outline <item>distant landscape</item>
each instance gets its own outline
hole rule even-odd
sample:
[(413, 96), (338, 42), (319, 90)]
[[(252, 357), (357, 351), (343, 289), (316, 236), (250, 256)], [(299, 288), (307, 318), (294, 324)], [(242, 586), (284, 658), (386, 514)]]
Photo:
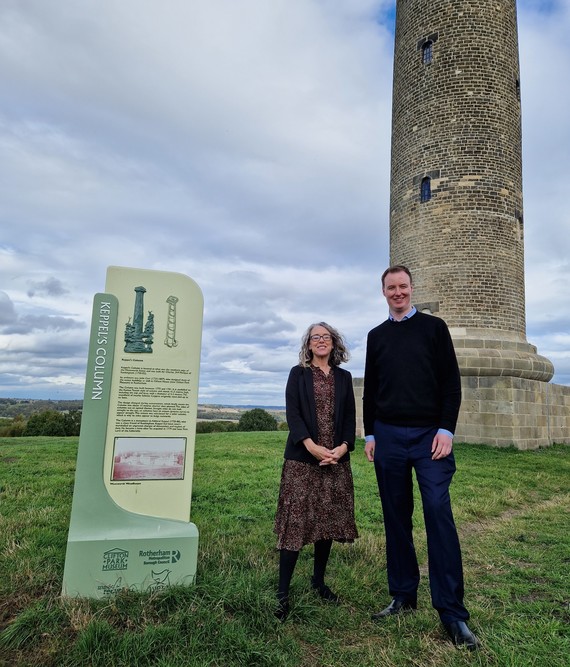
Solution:
[[(19, 415), (27, 418), (33, 414), (50, 410), (54, 410), (60, 412), (81, 411), (83, 406), (83, 400), (22, 399), (18, 398), (0, 398), (0, 418), (7, 418), (12, 419)], [(279, 423), (285, 420), (285, 408), (281, 406), (262, 406), (254, 405), (238, 406), (202, 404), (198, 406), (198, 420), (225, 420), (237, 422), (243, 413), (254, 408), (262, 408), (275, 417)]]

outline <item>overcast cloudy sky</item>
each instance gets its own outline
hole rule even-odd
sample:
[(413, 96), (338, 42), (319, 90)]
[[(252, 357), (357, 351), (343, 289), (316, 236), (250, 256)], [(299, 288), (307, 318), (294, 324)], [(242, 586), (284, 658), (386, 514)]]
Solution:
[[(93, 294), (104, 291), (107, 266), (113, 265), (181, 272), (195, 279), (205, 295), (205, 311), (199, 402), (208, 403), (282, 405), (287, 372), (296, 361), (300, 337), (307, 324), (324, 318), (345, 333), (354, 356), (347, 367), (357, 376), (362, 375), (366, 332), (387, 315), (378, 280), (388, 261), (390, 126), (394, 0), (1, 0), (0, 5), (0, 397), (82, 398)], [(570, 95), (568, 86), (570, 17), (569, 0), (520, 0), (518, 4), (522, 88), (527, 312), (527, 338), (556, 365), (555, 382), (570, 384), (570, 244), (568, 209), (570, 185)]]

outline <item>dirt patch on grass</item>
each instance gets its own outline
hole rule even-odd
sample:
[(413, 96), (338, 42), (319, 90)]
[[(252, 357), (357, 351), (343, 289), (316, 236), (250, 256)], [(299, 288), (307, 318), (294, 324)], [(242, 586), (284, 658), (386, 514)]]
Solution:
[[(469, 522), (461, 524), (459, 532), (461, 536), (472, 537), (487, 532), (494, 526), (505, 524), (517, 518), (529, 513), (538, 513), (543, 510), (548, 510), (554, 508), (566, 508), (570, 507), (570, 494), (557, 494), (551, 498), (535, 504), (527, 504), (525, 507), (517, 509), (509, 509), (497, 516), (475, 522)], [(517, 539), (524, 542), (524, 536), (521, 536)]]

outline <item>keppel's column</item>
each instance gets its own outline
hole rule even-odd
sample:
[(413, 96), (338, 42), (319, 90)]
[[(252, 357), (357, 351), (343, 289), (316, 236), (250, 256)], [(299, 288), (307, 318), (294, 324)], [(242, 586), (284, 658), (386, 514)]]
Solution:
[[(480, 410), (482, 405), (468, 402), (474, 392), (486, 388), (479, 378), (514, 378), (548, 382), (554, 371), (552, 363), (527, 342), (525, 324), (524, 257), (520, 83), (515, 0), (453, 0), (434, 2), (423, 0), (397, 0), (393, 101), (390, 222), (391, 264), (407, 264), (414, 274), (416, 306), (445, 319), (453, 336), (464, 381), (464, 410)], [(482, 429), (460, 434), (466, 440), (503, 444), (517, 439), (517, 429), (505, 422), (504, 439), (497, 438), (497, 428), (491, 428), (493, 438)], [(500, 400), (510, 402), (506, 393)], [(501, 426), (495, 420), (491, 427)]]

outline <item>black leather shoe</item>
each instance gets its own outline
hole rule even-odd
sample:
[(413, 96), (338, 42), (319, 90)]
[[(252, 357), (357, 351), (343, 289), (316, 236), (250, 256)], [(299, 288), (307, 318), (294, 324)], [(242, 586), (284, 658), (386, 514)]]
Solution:
[(417, 604), (394, 598), (386, 608), (371, 615), (372, 620), (378, 620), (390, 616), (397, 615), (403, 613), (409, 612), (417, 608)]
[(480, 642), (470, 630), (465, 622), (461, 621), (455, 621), (448, 624), (444, 624), (447, 633), (454, 645), (459, 647), (464, 646), (469, 650), (474, 651), (480, 647)]
[(326, 601), (335, 604), (339, 604), (339, 598), (328, 586), (323, 583), (316, 583), (314, 577), (311, 577), (311, 585), (314, 590), (316, 590), (321, 598)]

